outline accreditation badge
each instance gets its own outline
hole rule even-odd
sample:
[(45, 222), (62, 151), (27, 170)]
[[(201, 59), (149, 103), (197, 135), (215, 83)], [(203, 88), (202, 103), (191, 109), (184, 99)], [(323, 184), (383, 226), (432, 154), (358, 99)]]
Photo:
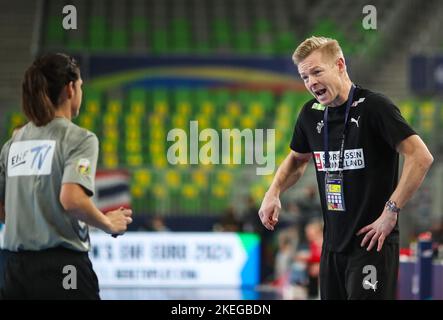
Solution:
[(328, 172), (326, 172), (325, 177), (325, 190), (327, 209), (331, 211), (345, 211), (345, 206), (343, 188), (343, 177), (342, 173), (336, 174), (331, 174)]

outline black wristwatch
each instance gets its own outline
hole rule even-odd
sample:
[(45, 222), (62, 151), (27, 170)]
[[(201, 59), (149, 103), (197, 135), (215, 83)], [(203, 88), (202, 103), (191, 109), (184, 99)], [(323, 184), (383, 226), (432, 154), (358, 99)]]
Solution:
[(398, 207), (397, 206), (395, 202), (391, 200), (388, 200), (386, 203), (385, 208), (386, 206), (387, 210), (398, 214), (399, 213), (401, 209)]

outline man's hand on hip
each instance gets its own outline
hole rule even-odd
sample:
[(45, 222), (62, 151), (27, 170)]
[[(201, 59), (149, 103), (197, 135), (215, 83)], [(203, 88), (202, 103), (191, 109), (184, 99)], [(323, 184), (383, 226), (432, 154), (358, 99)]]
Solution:
[(387, 236), (391, 233), (395, 226), (397, 221), (397, 214), (389, 211), (385, 208), (381, 215), (376, 221), (371, 224), (364, 227), (358, 231), (357, 236), (361, 235), (366, 233), (361, 243), (362, 247), (366, 245), (369, 240), (370, 241), (366, 251), (370, 251), (375, 245), (377, 242), (377, 251), (381, 251), (384, 242)]

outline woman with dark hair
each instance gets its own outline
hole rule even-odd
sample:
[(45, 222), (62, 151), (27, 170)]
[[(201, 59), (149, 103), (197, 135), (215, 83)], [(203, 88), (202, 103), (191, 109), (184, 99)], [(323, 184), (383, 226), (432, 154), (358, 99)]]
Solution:
[(75, 60), (64, 54), (46, 54), (34, 62), (25, 73), (22, 96), (23, 110), (29, 122), (17, 131), (3, 147), (0, 156), (0, 221), (5, 222), (2, 256), (2, 267), (0, 271), (0, 299), (99, 299), (99, 284), (88, 255), (90, 247), (88, 224), (111, 234), (123, 234), (131, 221), (132, 210), (123, 209), (115, 210), (104, 214), (96, 208), (91, 199), (94, 191), (94, 182), (98, 153), (98, 140), (96, 135), (72, 123), (71, 119), (79, 114), (82, 97), (82, 81), (79, 68)]

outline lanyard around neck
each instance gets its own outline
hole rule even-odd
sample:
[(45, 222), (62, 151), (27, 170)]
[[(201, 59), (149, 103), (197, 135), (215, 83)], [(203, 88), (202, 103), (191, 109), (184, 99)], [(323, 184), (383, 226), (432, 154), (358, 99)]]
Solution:
[[(348, 119), (349, 114), (355, 87), (352, 83), (348, 97), (345, 114), (344, 125), (339, 155), (339, 159), (338, 170), (343, 169), (344, 148), (344, 144), (346, 135), (346, 131)], [(324, 126), (324, 133), (323, 138), (324, 136), (325, 163), (325, 167), (327, 171), (330, 167), (329, 145), (328, 128), (328, 107), (326, 107), (324, 114), (324, 120), (323, 118)]]

